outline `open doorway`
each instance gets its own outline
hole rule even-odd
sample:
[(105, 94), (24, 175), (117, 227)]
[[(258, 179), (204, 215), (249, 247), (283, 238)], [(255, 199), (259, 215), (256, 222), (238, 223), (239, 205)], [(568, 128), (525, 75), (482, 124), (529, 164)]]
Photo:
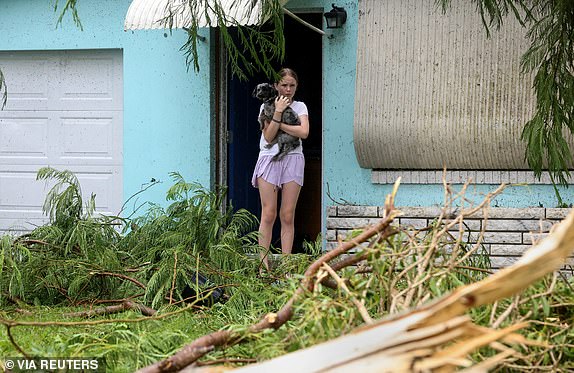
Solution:
[[(276, 71), (283, 67), (289, 67), (296, 71), (300, 81), (296, 96), (297, 100), (305, 102), (309, 110), (310, 130), (309, 137), (303, 141), (303, 149), (306, 163), (304, 185), (301, 191), (296, 211), (294, 253), (303, 252), (302, 242), (315, 240), (321, 231), (322, 145), (322, 36), (316, 32), (287, 16), (284, 27), (286, 46), (285, 62), (277, 65)], [(235, 210), (244, 208), (260, 217), (259, 191), (251, 186), (251, 176), (258, 157), (260, 134), (257, 119), (261, 102), (250, 96), (254, 88), (258, 83), (269, 81), (263, 76), (256, 76), (246, 82), (231, 76), (225, 67), (218, 73), (221, 96), (218, 100), (220, 107), (217, 114), (222, 124), (219, 136), (226, 141), (219, 141), (219, 150), (215, 153), (218, 158), (218, 181), (227, 184), (229, 205)], [(318, 28), (322, 28), (322, 11), (297, 12), (299, 17)], [(280, 225), (278, 219), (274, 231), (272, 244), (275, 248), (280, 246)]]

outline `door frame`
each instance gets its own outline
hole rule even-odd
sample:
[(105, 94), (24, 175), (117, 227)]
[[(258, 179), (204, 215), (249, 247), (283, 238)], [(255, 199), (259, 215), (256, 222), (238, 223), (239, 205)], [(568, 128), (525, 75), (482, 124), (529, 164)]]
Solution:
[[(223, 47), (222, 36), (218, 29), (213, 28), (211, 34), (211, 40), (214, 40), (211, 55), (213, 63), (214, 74), (212, 74), (212, 94), (214, 97), (215, 110), (213, 112), (213, 129), (212, 133), (215, 137), (212, 141), (214, 149), (212, 153), (213, 164), (212, 175), (213, 184), (227, 186), (229, 181), (228, 174), (229, 170), (227, 161), (228, 157), (228, 147), (230, 138), (228, 117), (229, 113), (228, 106), (228, 85), (229, 73), (227, 63), (227, 51)], [(323, 245), (324, 246), (325, 215), (323, 209), (324, 203), (324, 163), (323, 159), (324, 149), (323, 110), (323, 100), (321, 100), (321, 117), (319, 125), (321, 146), (320, 151), (320, 179), (319, 183), (321, 191), (319, 200), (320, 206), (319, 233), (322, 237)], [(291, 10), (296, 14), (316, 14), (323, 18), (324, 9), (317, 7), (310, 7)], [(323, 97), (323, 90), (324, 44), (324, 40), (321, 39), (320, 47), (321, 61), (321, 77), (320, 81), (321, 97)], [(229, 202), (227, 197), (221, 206), (225, 211), (229, 206)]]

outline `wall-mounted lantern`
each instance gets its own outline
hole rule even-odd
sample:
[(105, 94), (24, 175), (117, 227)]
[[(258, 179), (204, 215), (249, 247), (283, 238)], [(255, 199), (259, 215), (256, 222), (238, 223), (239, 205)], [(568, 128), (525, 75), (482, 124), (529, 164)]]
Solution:
[(328, 12), (324, 13), (324, 15), (327, 24), (327, 28), (341, 28), (346, 21), (347, 17), (347, 13), (343, 7), (338, 7), (332, 4), (333, 9)]

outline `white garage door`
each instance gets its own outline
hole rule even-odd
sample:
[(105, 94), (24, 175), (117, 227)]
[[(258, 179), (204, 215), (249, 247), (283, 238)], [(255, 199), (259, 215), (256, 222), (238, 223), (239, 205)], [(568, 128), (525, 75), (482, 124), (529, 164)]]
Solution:
[(28, 52), (0, 52), (0, 66), (5, 76), (8, 89), (8, 101), (4, 110), (0, 112), (0, 232), (29, 230), (47, 220), (41, 210), (48, 188), (43, 181), (36, 181), (36, 172), (40, 167), (49, 166), (60, 170), (67, 169), (74, 172), (80, 181), (85, 202), (92, 193), (96, 194), (97, 211), (115, 214), (119, 212), (122, 202), (123, 91), (122, 74), (122, 52), (118, 50), (90, 50), (86, 51)]

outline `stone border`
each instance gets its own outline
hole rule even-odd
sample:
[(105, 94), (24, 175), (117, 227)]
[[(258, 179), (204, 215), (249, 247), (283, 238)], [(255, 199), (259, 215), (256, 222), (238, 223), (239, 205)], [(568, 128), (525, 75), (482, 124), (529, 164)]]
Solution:
[[(479, 233), (484, 225), (485, 231), (483, 239), (483, 246), (490, 255), (493, 269), (503, 268), (513, 263), (535, 242), (546, 236), (553, 226), (562, 219), (570, 212), (571, 208), (546, 208), (534, 207), (530, 208), (490, 208), (486, 222), (480, 212), (465, 219), (464, 240), (471, 243), (476, 242)], [(338, 239), (344, 240), (353, 229), (360, 229), (374, 224), (380, 220), (384, 211), (382, 206), (340, 206), (328, 206), (327, 213), (326, 250), (330, 250), (338, 245)], [(403, 214), (397, 219), (400, 225), (414, 229), (420, 229), (429, 225), (443, 210), (439, 207), (397, 207)], [(458, 215), (458, 210), (447, 211), (445, 218), (450, 219)], [(456, 236), (460, 227), (456, 226), (451, 233)], [(574, 265), (574, 260), (570, 260), (567, 264)]]

